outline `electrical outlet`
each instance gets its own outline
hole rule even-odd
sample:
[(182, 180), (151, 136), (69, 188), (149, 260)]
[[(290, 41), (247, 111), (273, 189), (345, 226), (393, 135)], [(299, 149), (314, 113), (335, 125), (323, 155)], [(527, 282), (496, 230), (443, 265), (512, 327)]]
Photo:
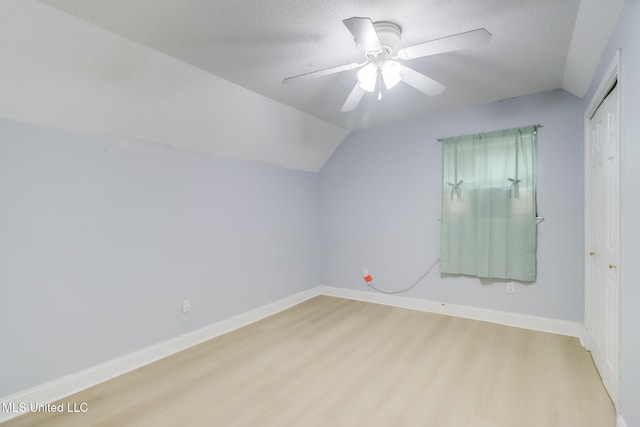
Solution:
[(187, 313), (190, 312), (191, 307), (190, 306), (190, 300), (186, 299), (187, 300), (183, 300), (182, 305), (182, 311), (183, 313)]
[(506, 292), (509, 293), (515, 293), (515, 283), (513, 282), (508, 282), (506, 285)]
[(362, 276), (365, 277), (369, 275), (369, 273), (368, 269), (363, 269)]

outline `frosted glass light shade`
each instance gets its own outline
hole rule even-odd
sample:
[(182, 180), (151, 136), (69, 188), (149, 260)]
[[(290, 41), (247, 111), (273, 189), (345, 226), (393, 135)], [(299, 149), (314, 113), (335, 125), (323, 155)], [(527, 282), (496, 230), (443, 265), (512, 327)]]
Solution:
[(374, 63), (369, 63), (358, 71), (357, 76), (359, 83), (360, 87), (364, 90), (368, 92), (373, 92), (376, 86), (378, 75), (378, 68)]
[(401, 74), (401, 66), (398, 62), (394, 61), (386, 60), (381, 65), (381, 72), (383, 80), (387, 89), (388, 90), (394, 87), (401, 79), (400, 72)]

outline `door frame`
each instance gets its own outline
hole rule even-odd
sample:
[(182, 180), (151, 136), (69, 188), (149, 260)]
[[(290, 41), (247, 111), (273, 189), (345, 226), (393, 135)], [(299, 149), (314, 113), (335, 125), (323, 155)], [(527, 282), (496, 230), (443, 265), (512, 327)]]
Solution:
[[(591, 335), (587, 329), (587, 323), (589, 314), (590, 298), (587, 285), (589, 270), (590, 257), (587, 246), (592, 228), (588, 211), (590, 199), (590, 149), (589, 145), (590, 141), (589, 122), (594, 116), (599, 107), (615, 85), (617, 84), (618, 94), (617, 104), (618, 114), (617, 126), (618, 144), (617, 167), (618, 171), (619, 199), (618, 218), (619, 222), (618, 233), (618, 259), (622, 261), (622, 238), (623, 234), (622, 208), (621, 177), (622, 140), (623, 136), (621, 132), (622, 110), (621, 69), (621, 50), (618, 49), (611, 63), (603, 76), (600, 84), (591, 99), (585, 112), (584, 121), (584, 155), (585, 167), (584, 171), (585, 193), (585, 203), (584, 207), (585, 217), (584, 239), (585, 244), (584, 263), (585, 280), (584, 285), (584, 308), (585, 312), (582, 335), (583, 346), (588, 350), (593, 346)], [(618, 413), (620, 412), (620, 377), (621, 343), (622, 294), (623, 296), (622, 285), (623, 270), (618, 261), (618, 311), (617, 322), (618, 336), (617, 361), (618, 365), (616, 381), (617, 385), (616, 396), (612, 400)]]

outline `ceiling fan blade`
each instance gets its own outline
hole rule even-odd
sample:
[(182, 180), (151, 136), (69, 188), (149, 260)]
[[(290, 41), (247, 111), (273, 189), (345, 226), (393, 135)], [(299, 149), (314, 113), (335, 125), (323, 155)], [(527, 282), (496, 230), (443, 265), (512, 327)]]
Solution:
[(348, 112), (353, 110), (357, 107), (365, 93), (365, 92), (360, 86), (358, 81), (347, 98), (341, 109), (342, 112)]
[(361, 64), (357, 63), (351, 63), (340, 66), (332, 67), (324, 69), (298, 75), (286, 78), (281, 82), (287, 84), (296, 81), (303, 80), (325, 76), (342, 72), (347, 71), (353, 70), (361, 67), (364, 63)]
[(406, 66), (403, 65), (400, 73), (401, 77), (401, 81), (429, 96), (434, 96), (438, 95), (444, 91), (447, 87), (440, 83)]
[(421, 43), (403, 48), (398, 51), (398, 56), (403, 59), (411, 59), (434, 55), (442, 53), (456, 51), (487, 44), (492, 36), (486, 29), (482, 28)]
[(365, 51), (380, 51), (383, 49), (382, 44), (376, 31), (372, 21), (368, 18), (357, 17), (353, 17), (343, 20), (343, 23), (352, 34), (359, 48), (363, 49)]

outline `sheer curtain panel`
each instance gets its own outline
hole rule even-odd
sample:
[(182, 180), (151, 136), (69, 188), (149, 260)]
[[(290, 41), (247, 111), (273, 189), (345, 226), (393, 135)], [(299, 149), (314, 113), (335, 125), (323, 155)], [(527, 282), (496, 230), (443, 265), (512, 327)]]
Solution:
[(521, 281), (536, 281), (537, 222), (536, 217), (537, 126), (525, 127), (471, 135), (446, 138), (442, 140), (442, 211), (441, 234), (441, 273), (469, 275), (486, 278), (510, 279)]

